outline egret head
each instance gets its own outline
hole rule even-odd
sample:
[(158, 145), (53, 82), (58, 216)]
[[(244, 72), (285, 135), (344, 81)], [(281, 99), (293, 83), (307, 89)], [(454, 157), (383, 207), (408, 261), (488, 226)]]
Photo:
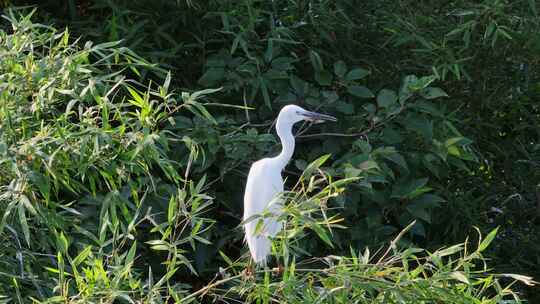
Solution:
[(298, 106), (294, 105), (287, 105), (282, 108), (278, 116), (278, 124), (280, 121), (285, 124), (290, 125), (303, 120), (317, 122), (332, 121), (336, 121), (338, 120), (334, 117), (327, 115), (314, 112), (308, 111)]

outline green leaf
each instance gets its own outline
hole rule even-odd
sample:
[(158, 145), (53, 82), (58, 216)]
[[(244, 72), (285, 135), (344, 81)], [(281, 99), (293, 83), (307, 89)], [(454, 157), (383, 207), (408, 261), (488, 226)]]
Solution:
[(272, 39), (268, 39), (267, 44), (267, 48), (265, 52), (264, 58), (266, 62), (271, 62), (273, 57), (274, 57), (274, 51), (276, 50), (274, 47), (274, 42)]
[(334, 91), (327, 91), (323, 90), (321, 93), (327, 103), (331, 103), (335, 102), (339, 99), (339, 95)]
[(307, 82), (293, 75), (292, 75), (290, 79), (290, 81), (291, 85), (295, 92), (297, 92), (299, 95), (304, 96), (307, 92), (309, 85)]
[(230, 54), (234, 54), (241, 40), (243, 40), (241, 34), (240, 35), (236, 35), (235, 40), (234, 38), (233, 43), (231, 47)]
[(452, 255), (459, 252), (463, 250), (464, 247), (463, 244), (457, 244), (444, 249), (440, 249), (434, 252), (431, 256), (435, 256), (439, 258), (447, 256)]
[(433, 137), (433, 132), (434, 124), (432, 120), (429, 120), (423, 116), (417, 115), (412, 115), (407, 117), (406, 121), (406, 125), (405, 125), (407, 129), (415, 131), (421, 134), (427, 141), (431, 141)]
[(524, 276), (526, 275), (511, 274), (504, 273), (499, 275), (502, 277), (508, 277), (521, 282), (529, 286), (533, 286), (538, 284), (538, 282), (535, 282), (533, 278), (534, 277)]
[(407, 163), (402, 155), (396, 152), (396, 153), (389, 154), (383, 155), (385, 158), (391, 161), (396, 164), (403, 169), (405, 173), (408, 172), (408, 168)]
[(17, 209), (18, 209), (19, 222), (23, 231), (23, 234), (26, 242), (29, 247), (30, 245), (30, 233), (25, 212), (25, 208), (24, 208), (23, 204), (19, 204)]
[(63, 232), (62, 231), (58, 234), (57, 235), (57, 243), (59, 248), (58, 248), (60, 252), (67, 253), (67, 251), (69, 247), (69, 243)]
[(309, 227), (316, 232), (320, 239), (322, 240), (328, 245), (333, 248), (334, 248), (334, 246), (328, 235), (327, 231), (320, 226), (318, 226), (320, 225), (315, 223)]
[(424, 237), (426, 236), (424, 224), (421, 222), (417, 221), (412, 227), (410, 231), (413, 235), (418, 235)]
[(439, 196), (432, 194), (423, 194), (418, 197), (414, 199), (411, 203), (427, 206), (430, 208), (434, 207), (438, 207), (440, 205), (439, 203), (447, 201), (445, 199)]
[(166, 95), (168, 93), (171, 80), (171, 75), (170, 70), (167, 74), (166, 78), (162, 87), (163, 89), (163, 95)]
[(191, 111), (195, 114), (199, 115), (205, 118), (212, 123), (212, 124), (217, 125), (217, 121), (215, 119), (207, 110), (203, 105), (195, 101), (188, 103), (196, 108), (197, 111)]
[(298, 159), (294, 161), (294, 163), (297, 169), (304, 171), (308, 164), (305, 160), (299, 159)]
[(145, 243), (151, 246), (149, 247), (157, 251), (169, 251), (171, 247), (170, 244), (164, 241), (160, 240), (152, 240)]
[(397, 183), (393, 186), (392, 191), (391, 198), (406, 198), (414, 194), (424, 187), (428, 183), (428, 178), (421, 178), (419, 179), (408, 180), (404, 179)]
[(223, 68), (210, 68), (202, 75), (198, 81), (198, 83), (204, 86), (212, 86), (217, 84), (221, 82), (225, 77), (225, 69)]
[(390, 127), (386, 127), (384, 130), (383, 128), (381, 140), (385, 143), (389, 145), (397, 144), (403, 142), (403, 138), (399, 132)]
[(19, 202), (22, 203), (25, 208), (33, 215), (37, 215), (37, 211), (36, 210), (26, 195), (22, 194), (20, 194)]
[(427, 99), (433, 99), (441, 97), (448, 97), (448, 95), (445, 91), (440, 88), (436, 87), (430, 87), (423, 89), (420, 93), (421, 96)]
[(372, 147), (368, 141), (364, 139), (359, 139), (354, 142), (353, 143), (353, 147), (359, 147), (362, 152), (363, 153), (367, 154), (371, 152), (372, 151)]
[(345, 78), (348, 81), (359, 80), (364, 78), (370, 74), (370, 71), (361, 68), (357, 68), (348, 72)]
[(368, 160), (363, 162), (358, 165), (358, 168), (362, 170), (367, 171), (374, 169), (380, 169), (379, 165), (374, 161), (372, 160)]
[(493, 229), (479, 245), (478, 250), (478, 252), (480, 252), (484, 251), (488, 247), (495, 237), (498, 231), (499, 227), (498, 227), (494, 229)]
[(374, 96), (373, 94), (367, 87), (363, 86), (356, 85), (352, 85), (347, 88), (349, 93), (357, 97), (364, 98), (373, 98)]
[(320, 157), (309, 164), (302, 174), (302, 178), (306, 179), (309, 177), (318, 169), (329, 159), (331, 155), (330, 154), (326, 154), (321, 156)]
[(286, 71), (292, 69), (293, 67), (292, 63), (293, 63), (297, 60), (291, 57), (279, 57), (275, 59), (273, 59), (271, 64), (272, 68), (281, 71)]
[(125, 263), (127, 264), (131, 264), (134, 260), (135, 255), (136, 253), (137, 243), (138, 242), (134, 241), (131, 247), (126, 256)]
[(512, 36), (505, 30), (503, 29), (506, 27), (502, 26), (498, 26), (495, 32), (497, 33), (495, 34), (500, 34), (509, 40), (513, 40)]
[(190, 100), (194, 100), (193, 101), (197, 100), (201, 97), (218, 92), (222, 90), (221, 86), (220, 88), (210, 89), (205, 89), (193, 92), (190, 96)]
[(173, 196), (172, 196), (170, 200), (169, 199), (168, 214), (168, 223), (171, 224), (173, 223), (177, 210), (177, 198)]
[(365, 111), (371, 115), (374, 115), (376, 111), (376, 108), (374, 104), (370, 103), (367, 103), (362, 106), (362, 107)]
[(469, 144), (473, 143), (473, 141), (467, 138), (463, 137), (452, 137), (454, 138), (450, 138), (445, 141), (445, 146), (448, 147), (452, 146), (457, 144), (461, 146), (469, 145)]
[(416, 218), (421, 219), (429, 223), (431, 223), (431, 214), (430, 214), (425, 206), (418, 204), (410, 204), (405, 208)]
[(234, 264), (231, 259), (220, 250), (219, 249), (219, 253), (224, 260), (228, 265), (229, 267), (234, 265), (232, 264)]
[(332, 81), (332, 74), (329, 72), (325, 70), (320, 70), (315, 73), (315, 79), (318, 83), (319, 85), (323, 86), (327, 86), (331, 85)]
[(468, 284), (470, 284), (469, 280), (467, 278), (463, 273), (464, 272), (456, 271), (455, 271), (450, 273), (450, 277), (455, 279), (461, 282)]
[(451, 146), (447, 148), (447, 150), (448, 154), (456, 157), (461, 157), (461, 153), (459, 148), (455, 146)]
[(313, 67), (316, 72), (322, 71), (324, 69), (323, 65), (322, 60), (318, 53), (312, 50), (311, 50), (309, 54), (311, 62)]
[(349, 164), (347, 164), (344, 169), (345, 177), (348, 178), (352, 178), (360, 176), (363, 172), (363, 170), (358, 169), (354, 167)]
[(535, 17), (538, 17), (537, 2), (534, 0), (528, 0), (529, 7), (533, 13)]
[(340, 112), (348, 115), (353, 114), (354, 114), (354, 107), (352, 104), (341, 101), (339, 101), (335, 103), (335, 108)]
[(278, 101), (282, 103), (292, 103), (297, 101), (297, 97), (294, 93), (290, 92), (286, 92), (286, 93), (279, 95), (276, 99), (276, 101)]
[(133, 99), (128, 100), (133, 104), (140, 108), (145, 108), (146, 102), (142, 96), (134, 89), (130, 87), (127, 87), (128, 90), (130, 94)]
[(195, 236), (197, 235), (193, 236), (194, 239), (202, 243), (207, 245), (211, 245), (213, 243), (211, 242), (210, 241), (203, 238), (199, 236)]
[(333, 68), (334, 66), (334, 72), (337, 77), (342, 78), (344, 77), (346, 72), (347, 72), (347, 66), (345, 62), (340, 60), (340, 61), (335, 62)]
[(253, 234), (253, 236), (257, 236), (261, 234), (263, 232), (264, 226), (264, 221), (263, 219), (259, 217), (258, 219), (253, 219), (256, 220), (257, 220), (255, 230)]
[(266, 82), (266, 81), (263, 77), (259, 77), (259, 82), (261, 90), (265, 104), (268, 108), (271, 108), (271, 102), (268, 88)]
[(409, 90), (413, 92), (419, 91), (423, 89), (428, 87), (431, 83), (435, 81), (437, 77), (432, 75), (430, 76), (425, 76), (418, 79), (411, 79), (411, 81), (408, 85)]
[(377, 102), (378, 106), (383, 108), (387, 108), (395, 104), (398, 98), (395, 92), (391, 90), (384, 89), (379, 92), (379, 93), (377, 97)]
[(403, 80), (402, 86), (401, 87), (399, 91), (399, 100), (400, 104), (404, 104), (406, 100), (407, 100), (414, 95), (413, 94), (410, 89), (409, 86), (411, 82), (416, 81), (416, 76), (412, 75), (407, 75)]
[(78, 265), (84, 261), (91, 255), (92, 251), (92, 246), (88, 245), (75, 257), (71, 263), (74, 266), (72, 267), (77, 267)]

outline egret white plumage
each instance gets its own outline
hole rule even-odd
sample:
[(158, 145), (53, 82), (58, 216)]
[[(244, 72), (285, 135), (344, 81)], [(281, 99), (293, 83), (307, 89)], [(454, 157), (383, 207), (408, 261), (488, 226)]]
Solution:
[[(334, 117), (327, 115), (308, 111), (296, 105), (287, 105), (281, 109), (277, 119), (276, 128), (278, 136), (281, 140), (282, 150), (276, 157), (260, 159), (251, 166), (248, 176), (244, 196), (244, 221), (245, 237), (253, 260), (258, 264), (265, 264), (268, 256), (271, 252), (271, 242), (270, 237), (275, 237), (284, 225), (278, 219), (282, 212), (282, 204), (278, 196), (284, 189), (283, 180), (281, 173), (292, 157), (295, 146), (295, 139), (292, 132), (293, 125), (303, 120), (320, 122), (325, 121), (337, 121)], [(257, 224), (260, 219), (254, 219), (254, 215), (262, 215), (267, 210), (273, 216), (263, 218), (262, 229), (256, 231)]]

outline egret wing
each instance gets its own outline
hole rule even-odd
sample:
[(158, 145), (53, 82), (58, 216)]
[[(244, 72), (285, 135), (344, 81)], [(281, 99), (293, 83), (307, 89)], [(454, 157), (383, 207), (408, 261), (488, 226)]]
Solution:
[(265, 218), (262, 230), (259, 234), (255, 233), (259, 219), (253, 219), (253, 216), (263, 214), (266, 208), (271, 212), (276, 214), (276, 218), (281, 212), (281, 205), (278, 200), (273, 200), (283, 189), (282, 179), (280, 173), (272, 172), (271, 167), (268, 163), (268, 159), (263, 159), (253, 164), (249, 172), (244, 195), (244, 213), (243, 220), (248, 222), (244, 224), (245, 233), (245, 237), (253, 259), (258, 263), (264, 263), (271, 250), (271, 243), (267, 236), (275, 236), (281, 229), (282, 223), (278, 223), (274, 217), (270, 218)]

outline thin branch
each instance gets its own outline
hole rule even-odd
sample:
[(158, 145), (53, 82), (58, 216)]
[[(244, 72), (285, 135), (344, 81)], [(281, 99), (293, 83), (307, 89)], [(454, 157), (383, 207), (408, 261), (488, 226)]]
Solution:
[(382, 263), (381, 262), (387, 255), (391, 249), (395, 249), (398, 242), (403, 236), (407, 232), (416, 224), (416, 220), (412, 220), (414, 221), (412, 222), (407, 226), (391, 241), (390, 245), (385, 252), (380, 258), (377, 263), (378, 264)]
[(346, 137), (358, 137), (365, 136), (371, 129), (368, 130), (363, 132), (362, 132), (346, 134), (347, 133), (335, 133), (327, 132), (304, 135), (300, 135), (296, 137), (298, 138), (310, 138), (322, 136), (327, 136)]
[(215, 287), (223, 284), (235, 279), (241, 278), (241, 277), (245, 275), (242, 273), (241, 274), (220, 280), (208, 285), (189, 295), (181, 300), (180, 303), (184, 303), (184, 302), (200, 295)]
[(247, 106), (246, 93), (244, 88), (243, 93), (243, 101), (245, 109), (245, 113), (247, 124), (251, 123), (249, 115), (249, 111)]

